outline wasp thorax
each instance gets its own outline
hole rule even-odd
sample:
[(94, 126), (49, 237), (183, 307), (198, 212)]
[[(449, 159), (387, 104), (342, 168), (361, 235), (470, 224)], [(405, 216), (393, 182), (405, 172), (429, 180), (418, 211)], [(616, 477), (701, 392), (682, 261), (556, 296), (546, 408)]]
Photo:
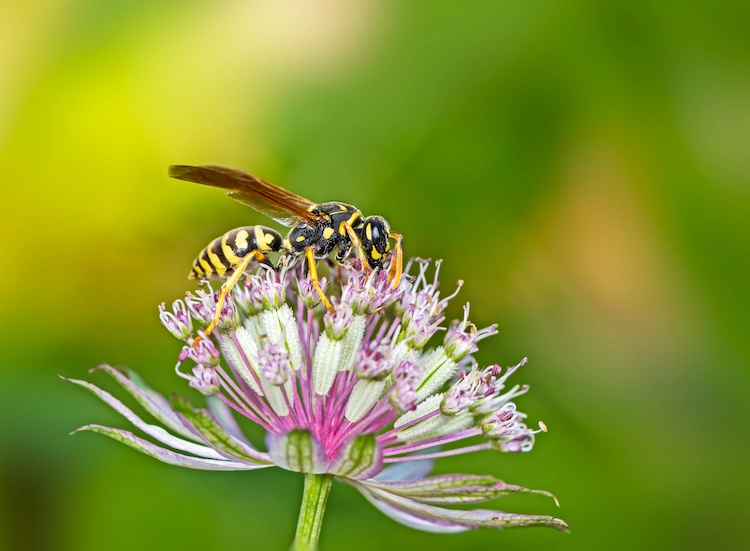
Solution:
[(320, 241), (323, 230), (322, 226), (315, 226), (311, 225), (306, 222), (300, 222), (291, 230), (287, 239), (287, 246), (289, 250), (299, 254), (304, 253), (307, 247), (317, 244)]

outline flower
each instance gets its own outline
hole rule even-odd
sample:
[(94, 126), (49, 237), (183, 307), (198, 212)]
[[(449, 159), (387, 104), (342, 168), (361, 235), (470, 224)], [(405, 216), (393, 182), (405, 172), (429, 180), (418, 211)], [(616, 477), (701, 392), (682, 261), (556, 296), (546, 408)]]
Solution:
[[(174, 371), (207, 398), (208, 409), (198, 409), (177, 395), (169, 401), (132, 372), (123, 373), (107, 365), (96, 367), (110, 376), (163, 426), (148, 424), (111, 394), (87, 382), (66, 379), (91, 391), (158, 444), (126, 430), (90, 424), (78, 429), (102, 433), (166, 463), (203, 470), (252, 470), (276, 466), (311, 476), (336, 477), (358, 489), (377, 509), (404, 525), (431, 532), (458, 532), (478, 527), (501, 528), (544, 525), (566, 530), (566, 522), (547, 515), (510, 514), (487, 510), (454, 510), (444, 505), (479, 503), (511, 494), (533, 494), (554, 497), (547, 492), (507, 484), (490, 476), (464, 474), (427, 476), (437, 458), (485, 450), (513, 453), (531, 451), (537, 432), (525, 424), (526, 415), (517, 410), (514, 400), (528, 391), (528, 386), (507, 386), (508, 378), (527, 361), (506, 369), (493, 365), (483, 368), (473, 359), (481, 340), (497, 332), (495, 326), (478, 330), (469, 320), (469, 305), (465, 305), (463, 319), (450, 325), (442, 345), (428, 348), (428, 343), (442, 328), (446, 307), (459, 291), (441, 298), (438, 282), (439, 261), (431, 281), (427, 276), (432, 263), (419, 259), (409, 262), (398, 288), (392, 289), (385, 269), (366, 273), (358, 262), (332, 271), (324, 285), (334, 307), (323, 313), (317, 293), (301, 269), (283, 265), (278, 273), (267, 268), (239, 283), (223, 306), (216, 330), (208, 337), (195, 331), (208, 325), (215, 314), (218, 294), (209, 287), (174, 303), (171, 312), (160, 306), (160, 319), (171, 334), (184, 343)], [(246, 417), (266, 430), (265, 452), (241, 433), (234, 415)]]

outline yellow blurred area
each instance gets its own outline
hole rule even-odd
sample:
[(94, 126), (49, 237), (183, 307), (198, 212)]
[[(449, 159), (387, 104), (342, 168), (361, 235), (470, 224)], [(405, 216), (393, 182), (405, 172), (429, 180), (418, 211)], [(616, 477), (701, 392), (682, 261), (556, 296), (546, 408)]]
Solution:
[[(181, 243), (180, 235), (211, 236), (194, 230), (212, 216), (201, 216), (205, 195), (164, 180), (166, 165), (179, 159), (240, 165), (250, 164), (271, 173), (278, 164), (268, 140), (284, 87), (320, 78), (320, 74), (336, 74), (365, 46), (376, 25), (377, 5), (364, 2), (355, 6), (338, 0), (318, 3), (269, 1), (202, 3), (180, 12), (163, 7), (128, 13), (133, 7), (99, 5), (93, 15), (94, 6), (73, 2), (61, 9), (54, 24), (48, 21), (50, 13), (15, 13), (18, 23), (7, 26), (38, 31), (44, 36), (31, 37), (25, 31), (5, 36), (16, 56), (10, 58), (5, 74), (23, 79), (7, 79), (1, 97), (7, 97), (2, 158), (8, 188), (1, 230), (8, 237), (23, 227), (23, 239), (10, 239), (6, 253), (15, 266), (39, 266), (37, 276), (49, 273), (61, 288), (77, 287), (78, 292), (61, 297), (61, 307), (78, 318), (77, 323), (96, 322), (104, 312), (75, 306), (83, 295), (100, 287), (135, 295), (169, 280), (161, 271), (173, 267), (181, 277), (187, 271), (177, 261), (201, 242)], [(105, 16), (108, 10), (125, 12), (112, 29), (97, 27), (88, 18)], [(25, 53), (48, 62), (36, 71), (15, 71), (23, 65)], [(7, 285), (17, 280), (19, 269), (2, 271), (0, 283)], [(19, 309), (26, 298), (15, 293), (10, 309)], [(224, 231), (226, 225), (217, 221), (213, 231)], [(25, 52), (27, 42), (39, 51)]]
[(170, 468), (105, 439), (67, 433), (88, 422), (127, 426), (95, 398), (57, 380), (58, 374), (105, 383), (86, 370), (104, 361), (133, 367), (164, 394), (177, 392), (199, 400), (171, 371), (179, 345), (159, 326), (156, 306), (183, 296), (192, 259), (211, 239), (236, 226), (269, 221), (213, 190), (166, 178), (168, 164), (222, 164), (248, 170), (316, 201), (343, 200), (388, 218), (393, 229), (404, 234), (407, 255), (445, 259), (441, 279), (448, 290), (459, 277), (467, 282), (449, 315), (460, 316), (460, 300), (472, 302), (472, 318), (480, 327), (498, 321), (501, 335), (483, 343), (480, 363), (510, 365), (529, 355), (521, 377), (533, 387), (518, 406), (550, 427), (530, 455), (453, 457), (438, 464), (439, 472), (490, 473), (509, 482), (552, 490), (563, 507), (511, 498), (492, 507), (559, 515), (572, 525), (571, 535), (536, 530), (435, 536), (412, 531), (390, 521), (342, 484), (333, 488), (321, 549), (459, 549), (488, 546), (528, 549), (742, 549), (750, 545), (744, 525), (746, 511), (750, 364), (748, 329), (750, 224), (750, 44), (747, 38), (748, 6), (723, 0), (702, 6), (671, 2), (473, 2), (357, 0), (48, 1), (0, 3), (0, 226), (6, 269), (1, 270), (3, 357), (0, 368), (0, 549), (286, 548), (294, 530), (302, 479), (291, 473), (201, 473)]

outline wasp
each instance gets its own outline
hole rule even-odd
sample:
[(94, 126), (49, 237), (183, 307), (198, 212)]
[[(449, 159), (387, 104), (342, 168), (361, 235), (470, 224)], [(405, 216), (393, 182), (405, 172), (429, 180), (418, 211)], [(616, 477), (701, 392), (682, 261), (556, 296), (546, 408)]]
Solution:
[(169, 167), (169, 177), (226, 190), (229, 197), (264, 214), (291, 230), (283, 240), (279, 233), (263, 226), (248, 226), (235, 229), (214, 240), (196, 257), (190, 277), (203, 279), (212, 278), (227, 279), (220, 290), (216, 315), (203, 334), (208, 335), (216, 325), (226, 297), (245, 271), (261, 263), (274, 268), (266, 253), (281, 251), (290, 266), (302, 257), (305, 273), (309, 273), (313, 285), (329, 312), (333, 307), (320, 287), (316, 264), (317, 260), (327, 258), (335, 249), (337, 262), (343, 265), (354, 248), (366, 273), (382, 268), (390, 248), (390, 239), (395, 241), (394, 257), (389, 268), (388, 279), (394, 289), (398, 286), (403, 272), (402, 235), (390, 231), (389, 223), (381, 216), (363, 217), (359, 209), (345, 202), (331, 201), (317, 204), (291, 192), (240, 170), (214, 165), (192, 166), (174, 165)]

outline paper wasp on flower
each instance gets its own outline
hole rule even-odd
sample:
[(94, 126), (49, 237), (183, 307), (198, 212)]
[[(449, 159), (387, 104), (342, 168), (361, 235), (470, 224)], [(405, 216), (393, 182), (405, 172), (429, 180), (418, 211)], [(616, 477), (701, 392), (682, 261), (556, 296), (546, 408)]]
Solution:
[(316, 260), (326, 258), (337, 249), (336, 260), (342, 265), (354, 247), (366, 273), (381, 268), (390, 248), (390, 239), (394, 239), (396, 244), (387, 279), (395, 290), (402, 276), (403, 264), (402, 235), (391, 232), (387, 221), (381, 216), (363, 217), (361, 211), (347, 203), (332, 201), (317, 204), (282, 188), (240, 170), (214, 165), (192, 166), (174, 165), (169, 167), (169, 177), (227, 190), (229, 197), (268, 216), (277, 222), (292, 229), (284, 240), (277, 231), (263, 226), (247, 226), (234, 229), (211, 241), (194, 261), (190, 278), (211, 279), (228, 279), (222, 286), (217, 305), (216, 316), (204, 332), (207, 337), (216, 325), (226, 296), (247, 270), (262, 264), (274, 267), (266, 253), (281, 251), (289, 266), (303, 256), (305, 274), (309, 273), (312, 282), (326, 308), (331, 310), (332, 306), (320, 286), (317, 273)]
[[(207, 411), (174, 394), (170, 402), (133, 373), (126, 374), (107, 365), (99, 366), (164, 427), (146, 422), (115, 396), (86, 381), (65, 379), (92, 392), (146, 435), (92, 423), (76, 430), (101, 433), (165, 463), (199, 470), (246, 471), (275, 467), (304, 474), (304, 489), (293, 549), (316, 550), (328, 495), (334, 479), (352, 486), (384, 514), (406, 526), (436, 533), (456, 533), (473, 529), (548, 526), (567, 532), (568, 524), (550, 515), (506, 513), (490, 509), (452, 509), (451, 504), (477, 504), (512, 494), (555, 497), (548, 492), (509, 484), (491, 476), (467, 474), (430, 474), (434, 459), (476, 452), (524, 453), (533, 449), (537, 433), (548, 431), (543, 423), (529, 429), (526, 414), (518, 410), (515, 399), (527, 393), (530, 386), (508, 383), (508, 378), (528, 360), (503, 370), (498, 364), (480, 367), (475, 358), (481, 340), (498, 333), (495, 325), (478, 329), (469, 319), (469, 303), (465, 304), (463, 319), (444, 325), (446, 311), (462, 284), (452, 294), (443, 294), (438, 277), (440, 263), (414, 258), (403, 264), (400, 235), (391, 232), (381, 216), (364, 218), (354, 206), (337, 202), (313, 203), (242, 172), (224, 168), (174, 166), (169, 173), (177, 178), (225, 189), (229, 195), (290, 227), (288, 237), (263, 226), (243, 226), (211, 241), (194, 261), (191, 278), (225, 279), (220, 292), (201, 290), (158, 310), (161, 323), (182, 344), (173, 369), (192, 388), (207, 398)], [(338, 283), (323, 291), (314, 263), (336, 251)], [(236, 414), (264, 432), (265, 451), (243, 436)], [(316, 294), (329, 310), (315, 316)], [(243, 286), (243, 273), (263, 266), (263, 274), (249, 274)], [(432, 340), (441, 329), (446, 330), (441, 345)], [(291, 272), (286, 268), (299, 259), (303, 265)], [(395, 252), (389, 253), (389, 239), (396, 239)]]

